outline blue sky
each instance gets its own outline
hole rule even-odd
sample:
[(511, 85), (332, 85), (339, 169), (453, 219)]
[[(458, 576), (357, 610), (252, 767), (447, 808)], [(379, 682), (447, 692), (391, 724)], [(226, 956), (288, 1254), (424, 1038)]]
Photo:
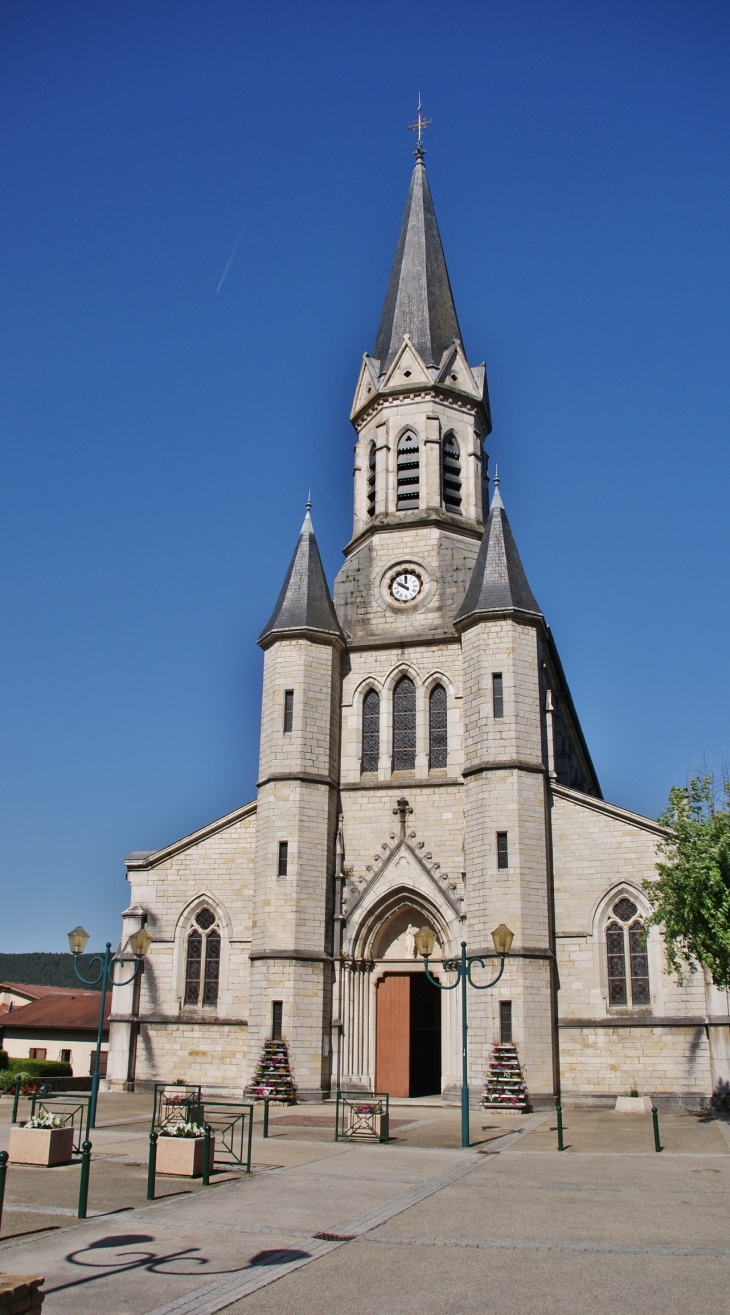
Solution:
[[(0, 320), (1, 846), (0, 950), (66, 949), (66, 931), (81, 920), (97, 945), (117, 938), (127, 891), (122, 860), (131, 849), (158, 848), (255, 795), (261, 656), (254, 641), (272, 609), (312, 487), (315, 529), (330, 580), (350, 534), (352, 431), (347, 418), (362, 353), (372, 348), (412, 166), (410, 123), (420, 89), (429, 118), (427, 165), (468, 357), (487, 361), (495, 431), (487, 444), (531, 585), (553, 628), (606, 798), (651, 815), (706, 757), (720, 766), (730, 711), (727, 538), (729, 386), (730, 11), (724, 2), (517, 0), (259, 6), (239, 0), (5, 1), (0, 10), (0, 284), (4, 311)], [(238, 236), (241, 241), (220, 292), (216, 290)]]

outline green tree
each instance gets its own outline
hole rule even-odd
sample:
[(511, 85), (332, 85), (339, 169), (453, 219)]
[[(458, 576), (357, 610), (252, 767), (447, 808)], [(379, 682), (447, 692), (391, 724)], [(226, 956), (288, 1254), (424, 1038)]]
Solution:
[(716, 986), (730, 988), (730, 781), (724, 780), (721, 793), (717, 791), (711, 774), (692, 778), (686, 787), (671, 787), (667, 809), (658, 819), (671, 832), (659, 846), (658, 879), (642, 883), (654, 910), (648, 922), (663, 926), (668, 967), (682, 983), (684, 969), (707, 968)]

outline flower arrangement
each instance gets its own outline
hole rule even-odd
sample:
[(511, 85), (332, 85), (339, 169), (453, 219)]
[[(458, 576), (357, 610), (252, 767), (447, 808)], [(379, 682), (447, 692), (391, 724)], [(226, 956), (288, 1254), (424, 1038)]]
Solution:
[(63, 1117), (57, 1114), (46, 1113), (41, 1115), (35, 1115), (28, 1119), (24, 1125), (27, 1129), (56, 1129), (66, 1126)]
[(190, 1139), (203, 1137), (205, 1134), (205, 1128), (193, 1122), (184, 1122), (180, 1121), (160, 1128), (160, 1136), (171, 1137), (190, 1138)]

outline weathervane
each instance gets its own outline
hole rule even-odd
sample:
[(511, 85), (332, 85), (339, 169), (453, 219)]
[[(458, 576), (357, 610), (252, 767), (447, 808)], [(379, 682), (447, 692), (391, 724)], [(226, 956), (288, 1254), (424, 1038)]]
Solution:
[(421, 96), (419, 92), (419, 96), (416, 120), (411, 124), (407, 126), (409, 130), (417, 131), (417, 147), (414, 153), (419, 159), (424, 153), (424, 149), (422, 145), (422, 135), (423, 131), (427, 126), (431, 125), (433, 121), (425, 118), (422, 114)]

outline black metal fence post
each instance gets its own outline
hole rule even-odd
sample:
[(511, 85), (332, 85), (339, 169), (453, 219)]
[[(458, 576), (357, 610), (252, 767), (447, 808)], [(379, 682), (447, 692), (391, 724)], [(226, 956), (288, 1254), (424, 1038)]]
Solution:
[(656, 1107), (652, 1107), (653, 1130), (654, 1134), (655, 1152), (660, 1152), (664, 1149), (661, 1145), (658, 1118), (658, 1111)]
[(562, 1110), (562, 1105), (558, 1103), (556, 1107), (557, 1115), (558, 1149), (560, 1152), (564, 1151), (563, 1129)]
[(147, 1200), (155, 1200), (156, 1157), (158, 1134), (153, 1131), (149, 1135), (149, 1156), (148, 1165)]
[(211, 1126), (206, 1122), (204, 1126), (203, 1166), (202, 1180), (203, 1186), (208, 1186), (210, 1182), (210, 1166), (211, 1144)]
[(16, 1079), (15, 1084), (14, 1099), (11, 1122), (12, 1124), (16, 1124), (17, 1118), (18, 1107), (20, 1092), (21, 1076), (19, 1073)]
[(7, 1151), (0, 1151), (0, 1230), (2, 1226), (2, 1217), (7, 1167), (9, 1156)]
[(269, 1118), (269, 1099), (264, 1097), (264, 1108), (263, 1131), (263, 1138), (268, 1138)]
[(78, 1218), (83, 1219), (87, 1218), (87, 1207), (89, 1183), (90, 1164), (92, 1144), (87, 1138), (82, 1145), (81, 1171), (78, 1206), (78, 1210), (77, 1214)]

